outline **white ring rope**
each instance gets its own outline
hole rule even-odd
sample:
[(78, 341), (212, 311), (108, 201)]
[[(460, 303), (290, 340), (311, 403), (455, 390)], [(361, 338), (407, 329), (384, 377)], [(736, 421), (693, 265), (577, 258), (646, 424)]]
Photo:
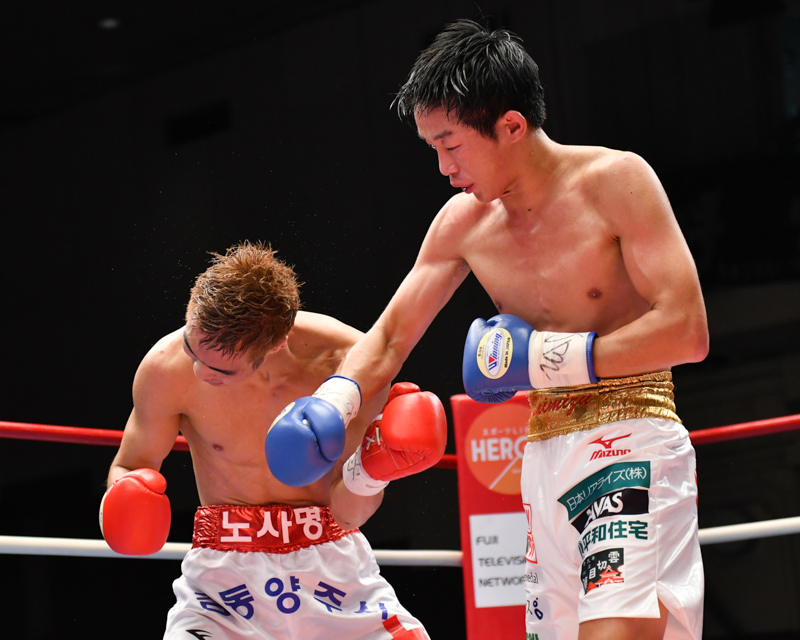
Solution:
[[(9, 536), (0, 536), (0, 554), (64, 556), (131, 558), (181, 560), (191, 547), (190, 543), (166, 543), (162, 550), (149, 556), (126, 556), (118, 554), (110, 549), (104, 540), (63, 538)], [(699, 531), (700, 545), (713, 544), (800, 533), (800, 516), (765, 521), (707, 528)], [(461, 567), (463, 555), (461, 551), (435, 550), (373, 550), (378, 563), (385, 566), (422, 566)]]
[[(128, 556), (119, 554), (110, 549), (105, 540), (65, 538), (11, 536), (0, 536), (0, 554), (67, 556), (181, 560), (191, 548), (191, 543), (181, 543), (167, 542), (159, 552), (146, 556)], [(430, 550), (415, 551), (399, 550), (373, 550), (378, 563), (387, 566), (449, 566), (460, 567), (462, 563), (462, 551)]]

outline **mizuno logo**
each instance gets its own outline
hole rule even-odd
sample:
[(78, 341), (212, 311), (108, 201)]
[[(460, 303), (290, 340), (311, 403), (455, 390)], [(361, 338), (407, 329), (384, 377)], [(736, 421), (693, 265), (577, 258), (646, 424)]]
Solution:
[(601, 445), (603, 449), (594, 451), (589, 460), (611, 457), (623, 456), (630, 453), (631, 449), (612, 449), (613, 443), (618, 440), (629, 437), (632, 434), (627, 434), (625, 435), (606, 439), (600, 438), (588, 444), (594, 444)]
[(620, 439), (630, 437), (631, 434), (627, 434), (625, 435), (607, 439), (599, 438), (589, 443), (590, 444), (597, 444), (602, 446), (606, 449), (611, 449), (613, 442)]
[(212, 634), (208, 631), (196, 629), (190, 629), (185, 632), (201, 640), (206, 640), (212, 637)]

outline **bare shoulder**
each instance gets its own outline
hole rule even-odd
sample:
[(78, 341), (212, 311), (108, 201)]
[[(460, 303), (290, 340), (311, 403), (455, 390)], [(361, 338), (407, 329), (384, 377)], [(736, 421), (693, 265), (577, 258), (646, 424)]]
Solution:
[(173, 369), (177, 364), (177, 356), (183, 353), (183, 334), (184, 328), (182, 327), (159, 339), (148, 351), (139, 367), (143, 366), (164, 371)]
[(437, 225), (445, 232), (454, 233), (466, 233), (474, 225), (475, 221), (481, 218), (489, 209), (490, 205), (481, 202), (471, 195), (464, 193), (457, 193), (446, 202), (437, 215), (432, 226)]
[(464, 193), (458, 193), (450, 198), (440, 210), (432, 223), (423, 243), (420, 253), (420, 258), (432, 262), (444, 262), (467, 265), (463, 256), (465, 243), (469, 243), (472, 238), (480, 235), (484, 232), (482, 226), (489, 218), (488, 214), (493, 210), (492, 205), (481, 202), (471, 195)]
[(647, 162), (639, 155), (633, 152), (620, 150), (599, 146), (564, 145), (562, 149), (562, 157), (566, 159), (575, 171), (585, 182), (607, 187), (610, 180), (615, 181), (645, 177), (655, 177), (653, 170)]
[(636, 195), (637, 190), (646, 189), (651, 190), (656, 187), (660, 188), (660, 182), (651, 166), (638, 154), (628, 151), (623, 151), (599, 147), (585, 147), (582, 156), (584, 160), (582, 172), (587, 186), (596, 188), (599, 192), (607, 192), (623, 194), (626, 190), (632, 195)]
[(575, 164), (580, 167), (578, 173), (582, 188), (586, 196), (597, 205), (597, 209), (605, 217), (627, 225), (637, 220), (641, 221), (654, 216), (672, 216), (672, 210), (660, 180), (651, 166), (639, 155), (633, 152), (610, 149), (602, 147), (579, 147), (577, 153), (582, 160)]
[(190, 360), (183, 351), (183, 326), (181, 328), (163, 337), (154, 344), (143, 358), (136, 372), (134, 380), (134, 396), (142, 399), (167, 396), (174, 393), (177, 389), (186, 387), (186, 380), (193, 377)]
[(289, 346), (293, 353), (302, 358), (311, 358), (323, 351), (332, 351), (349, 350), (364, 334), (355, 328), (328, 315), (306, 311), (299, 311), (296, 318), (295, 323), (289, 335)]

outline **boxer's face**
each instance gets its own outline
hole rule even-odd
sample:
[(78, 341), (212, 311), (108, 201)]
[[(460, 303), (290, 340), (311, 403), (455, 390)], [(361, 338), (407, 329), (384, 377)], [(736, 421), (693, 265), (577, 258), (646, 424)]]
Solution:
[(481, 202), (489, 202), (503, 195), (507, 185), (505, 164), (502, 150), (496, 141), (484, 137), (471, 127), (458, 122), (455, 116), (451, 119), (443, 109), (438, 108), (425, 112), (418, 112), (415, 118), (419, 136), (437, 152), (440, 173), (449, 178), (451, 185), (473, 195)]
[(246, 354), (227, 355), (207, 344), (201, 344), (201, 340), (205, 337), (204, 333), (188, 324), (183, 333), (183, 349), (185, 353), (192, 361), (194, 374), (199, 379), (215, 387), (224, 386), (236, 383), (247, 378), (255, 372)]

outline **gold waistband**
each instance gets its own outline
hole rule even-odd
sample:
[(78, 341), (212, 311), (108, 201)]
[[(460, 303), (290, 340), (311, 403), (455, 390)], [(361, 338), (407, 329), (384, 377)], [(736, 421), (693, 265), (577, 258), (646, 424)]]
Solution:
[(597, 426), (619, 421), (640, 418), (661, 418), (681, 422), (675, 411), (674, 396), (671, 372), (666, 371), (629, 377), (604, 379), (596, 384), (533, 390), (528, 394), (531, 411), (528, 432), (528, 442), (544, 440), (571, 432), (591, 429)]

